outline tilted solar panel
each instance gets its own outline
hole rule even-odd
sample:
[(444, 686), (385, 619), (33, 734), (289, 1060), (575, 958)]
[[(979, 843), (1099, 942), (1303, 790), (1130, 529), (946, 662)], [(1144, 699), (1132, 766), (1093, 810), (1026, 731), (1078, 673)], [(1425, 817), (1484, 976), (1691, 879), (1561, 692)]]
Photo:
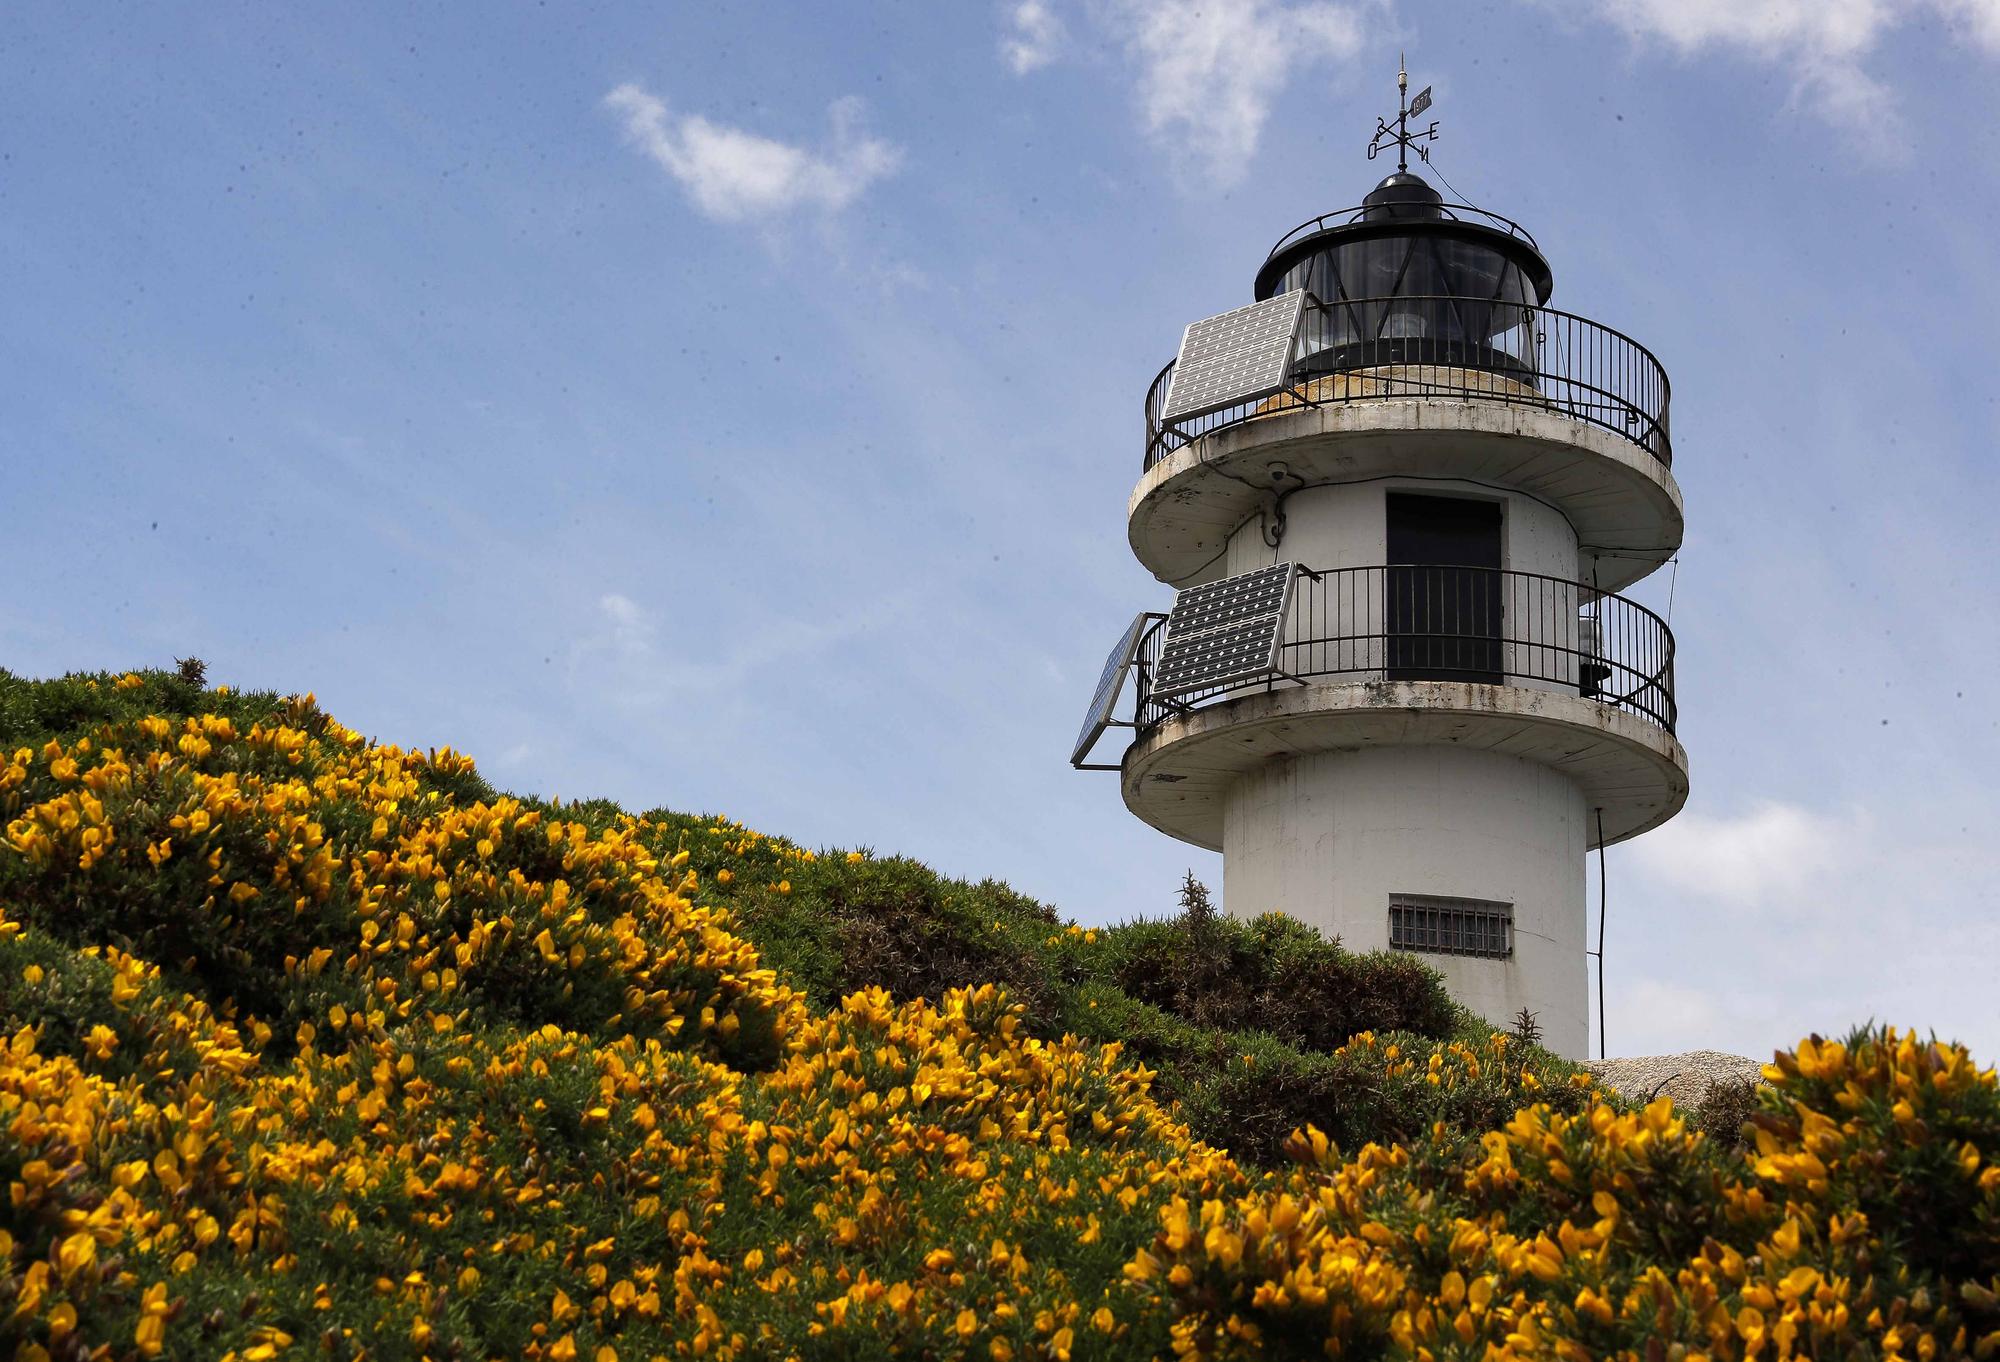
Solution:
[(1148, 624), (1158, 617), (1150, 612), (1140, 612), (1119, 639), (1107, 659), (1071, 759), (1073, 765), (1081, 765), (1109, 725), (1125, 676), (1133, 661)]
[(1277, 393), (1286, 386), (1306, 295), (1301, 289), (1193, 323), (1185, 331), (1162, 412), (1162, 420), (1171, 423)]
[(1296, 568), (1287, 561), (1180, 592), (1168, 620), (1168, 632), (1150, 687), (1151, 695), (1163, 698), (1222, 687), (1265, 676), (1276, 670)]
[(1212, 628), (1272, 613), (1281, 609), (1292, 584), (1293, 564), (1280, 563), (1182, 591), (1177, 596), (1168, 620), (1171, 635), (1182, 638)]
[(1170, 639), (1163, 650), (1151, 689), (1154, 696), (1169, 697), (1195, 691), (1221, 687), (1266, 676), (1275, 668), (1283, 623), (1283, 616), (1273, 615), (1211, 630), (1187, 639)]

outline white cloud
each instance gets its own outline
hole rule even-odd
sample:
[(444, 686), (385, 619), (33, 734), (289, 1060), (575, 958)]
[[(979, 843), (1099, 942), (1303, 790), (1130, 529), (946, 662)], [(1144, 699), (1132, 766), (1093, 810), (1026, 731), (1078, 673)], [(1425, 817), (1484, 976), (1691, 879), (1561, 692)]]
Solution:
[(1840, 866), (1851, 850), (1867, 844), (1866, 819), (1860, 815), (1837, 817), (1774, 801), (1763, 801), (1736, 818), (1687, 812), (1632, 845), (1632, 858), (1645, 873), (1680, 892), (1715, 898), (1740, 907), (1764, 906), (1796, 898), (1809, 882)]
[(1324, 2), (1283, 4), (1273, 0), (1113, 0), (1106, 16), (1140, 66), (1139, 101), (1146, 130), (1166, 143), (1186, 169), (1225, 185), (1243, 177), (1273, 105), (1295, 74), (1317, 62), (1345, 63), (1358, 52), (1365, 29), (1355, 6)]
[(1890, 151), (1901, 143), (1897, 95), (1867, 70), (1866, 61), (1895, 27), (1925, 17), (1938, 17), (1991, 54), (2000, 54), (2000, 0), (1555, 0), (1561, 8), (1588, 13), (1617, 26), (1635, 41), (1660, 40), (1685, 57), (1716, 50), (1733, 50), (1757, 60), (1788, 67), (1796, 98), (1878, 151)]
[(1011, 31), (1001, 42), (1001, 57), (1016, 75), (1024, 75), (1050, 64), (1067, 38), (1066, 27), (1061, 19), (1045, 0), (1020, 0), (1010, 8), (1009, 19)]
[(798, 619), (767, 612), (756, 622), (732, 631), (721, 645), (697, 648), (663, 628), (659, 613), (614, 591), (598, 597), (595, 624), (587, 624), (569, 646), (567, 661), (573, 683), (610, 702), (632, 708), (655, 710), (699, 696), (711, 698), (743, 695), (757, 677), (787, 668), (799, 668), (802, 660), (888, 626), (904, 607), (899, 600), (885, 600), (872, 612), (833, 618)]
[[(1607, 997), (1614, 1010), (1611, 1035), (1615, 1052), (1625, 1056), (1683, 1052), (1691, 1048), (1690, 1038), (1707, 1038), (1723, 1032), (1729, 1019), (1726, 1010), (1710, 990), (1681, 982), (1642, 978), (1633, 983), (1621, 978), (1621, 987)], [(1626, 962), (1615, 954), (1612, 961), (1614, 976)], [(1749, 1057), (1761, 1059), (1768, 1057), (1761, 1049)]]
[(1821, 809), (1764, 799), (1731, 816), (1693, 810), (1611, 854), (1606, 977), (1612, 1053), (1632, 1055), (1712, 1047), (1761, 1058), (1811, 1032), (1833, 1034), (1870, 1019), (1939, 1030), (1987, 1056), (2000, 1046), (2000, 1026), (1991, 1004), (1991, 961), (2000, 956), (2000, 905), (1991, 886), (2000, 881), (2000, 852), (1963, 834), (1960, 826), (1987, 825), (1999, 814), (1986, 792), (1938, 790), (1918, 799), (1886, 799), (1865, 811)]
[(776, 216), (807, 208), (837, 213), (873, 183), (895, 172), (902, 154), (894, 145), (861, 133), (861, 102), (851, 96), (830, 106), (831, 136), (827, 148), (816, 152), (693, 115), (672, 115), (664, 102), (636, 84), (624, 84), (609, 92), (603, 103), (621, 117), (627, 139), (684, 187), (702, 213), (721, 222)]
[(2000, 54), (2000, 0), (1932, 0), (1937, 8), (1954, 27), (1970, 33), (1974, 41), (1991, 52)]

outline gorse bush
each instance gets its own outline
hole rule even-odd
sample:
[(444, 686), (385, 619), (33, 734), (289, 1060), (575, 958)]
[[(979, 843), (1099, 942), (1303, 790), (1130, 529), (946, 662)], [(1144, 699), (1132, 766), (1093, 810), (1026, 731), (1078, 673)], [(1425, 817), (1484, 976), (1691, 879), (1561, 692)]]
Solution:
[(462, 803), (444, 793), (473, 769), (449, 750), (424, 755), (370, 745), (298, 700), (241, 731), (229, 717), (141, 718), (85, 738), (18, 749), (0, 773), (0, 808), (10, 815), (0, 895), (24, 919), (75, 945), (111, 944), (170, 969), (175, 980), (234, 1004), (284, 1034), (339, 1005), (358, 1020), (405, 1021), (420, 1007), (465, 1023), (527, 1022), (672, 1040), (697, 1016), (704, 1025), (688, 1035), (716, 1055), (766, 1061), (776, 1055), (775, 1021), (789, 997), (718, 913), (685, 897), (693, 887), (627, 826), (596, 828), (503, 799)]
[(0, 675), (0, 1296), (0, 1338), (16, 1358), (681, 1358), (1535, 1358), (1992, 1357), (2000, 1348), (2000, 1091), (1960, 1048), (1880, 1028), (1778, 1057), (1737, 1146), (1694, 1127), (1663, 1100), (1637, 1111), (1518, 1038), (1472, 1027), (1407, 960), (1354, 956), (1279, 918), (1242, 923), (1196, 910), (1175, 921), (1084, 931), (1000, 885), (947, 882), (910, 861), (808, 852), (720, 819), (499, 796), (462, 757), (364, 743), (304, 700), (200, 691), (176, 675), (27, 682)]
[[(1513, 1111), (1528, 1092), (1552, 1090), (1565, 1102), (1573, 1067), (1528, 1047), (1515, 1065), (1489, 1066), (1476, 1083), (1440, 1089), (1385, 1065), (1368, 1049), (1342, 1050), (1351, 1037), (1367, 1033), (1426, 1055), (1441, 1042), (1484, 1046), (1488, 1031), (1451, 1002), (1437, 974), (1410, 955), (1358, 955), (1277, 914), (1242, 922), (1214, 913), (1190, 874), (1178, 917), (1092, 930), (1062, 923), (1050, 909), (992, 880), (972, 885), (949, 880), (906, 858), (807, 857), (785, 843), (705, 818), (652, 810), (642, 820), (655, 842), (688, 850), (688, 866), (714, 901), (732, 908), (738, 930), (758, 947), (762, 959), (817, 1006), (830, 1007), (858, 988), (882, 987), (897, 1001), (942, 997), (948, 989), (1003, 985), (1032, 1035), (1115, 1043), (1155, 1072), (1155, 1095), (1178, 1104), (1194, 1136), (1256, 1162), (1282, 1163), (1284, 1137), (1296, 1126), (1312, 1122), (1344, 1144), (1420, 1135), (1439, 1121), (1471, 1134)], [(1539, 1088), (1523, 1088), (1522, 1074), (1532, 1072)]]

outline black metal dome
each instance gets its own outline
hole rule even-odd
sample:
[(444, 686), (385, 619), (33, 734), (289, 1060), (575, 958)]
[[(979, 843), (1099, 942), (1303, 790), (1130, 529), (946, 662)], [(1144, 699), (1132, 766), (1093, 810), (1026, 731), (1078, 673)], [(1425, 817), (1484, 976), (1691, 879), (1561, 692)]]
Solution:
[(1406, 171), (1398, 171), (1386, 177), (1363, 199), (1363, 215), (1365, 220), (1380, 220), (1389, 218), (1412, 219), (1438, 219), (1443, 201), (1441, 195), (1417, 175)]

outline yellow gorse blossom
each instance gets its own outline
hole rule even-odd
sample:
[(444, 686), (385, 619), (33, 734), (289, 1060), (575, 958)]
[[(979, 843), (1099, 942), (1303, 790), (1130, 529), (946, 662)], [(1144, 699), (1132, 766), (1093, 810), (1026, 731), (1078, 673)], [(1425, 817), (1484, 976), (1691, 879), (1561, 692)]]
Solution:
[[(811, 856), (720, 819), (687, 826), (452, 792), (473, 772), (463, 756), (371, 745), (300, 702), (266, 722), (152, 717), (0, 758), (0, 1178), (0, 1325), (25, 1356), (480, 1356), (733, 1359), (899, 1354), (1012, 1359), (1365, 1355), (1414, 1359), (2000, 1357), (2000, 1104), (1993, 1075), (1956, 1047), (1885, 1029), (1779, 1056), (1749, 1150), (1723, 1149), (1662, 1100), (1636, 1111), (1593, 1089), (1514, 1112), (1481, 1137), (1340, 1149), (1311, 1126), (1291, 1138), (1288, 1169), (1257, 1169), (1195, 1139), (1124, 1050), (1053, 1033), (992, 984), (904, 1000), (870, 987), (818, 1009), (777, 978), (707, 886), (798, 899), (818, 872)], [(1361, 1033), (1341, 1053), (1367, 1071), (1447, 1095), (1521, 1062), (1504, 1039), (1436, 1044)], [(117, 938), (76, 940), (76, 909), (123, 904)], [(1222, 1057), (1243, 1082), (1274, 1081), (1232, 1049)], [(231, 981), (211, 998), (185, 991), (194, 977)]]

